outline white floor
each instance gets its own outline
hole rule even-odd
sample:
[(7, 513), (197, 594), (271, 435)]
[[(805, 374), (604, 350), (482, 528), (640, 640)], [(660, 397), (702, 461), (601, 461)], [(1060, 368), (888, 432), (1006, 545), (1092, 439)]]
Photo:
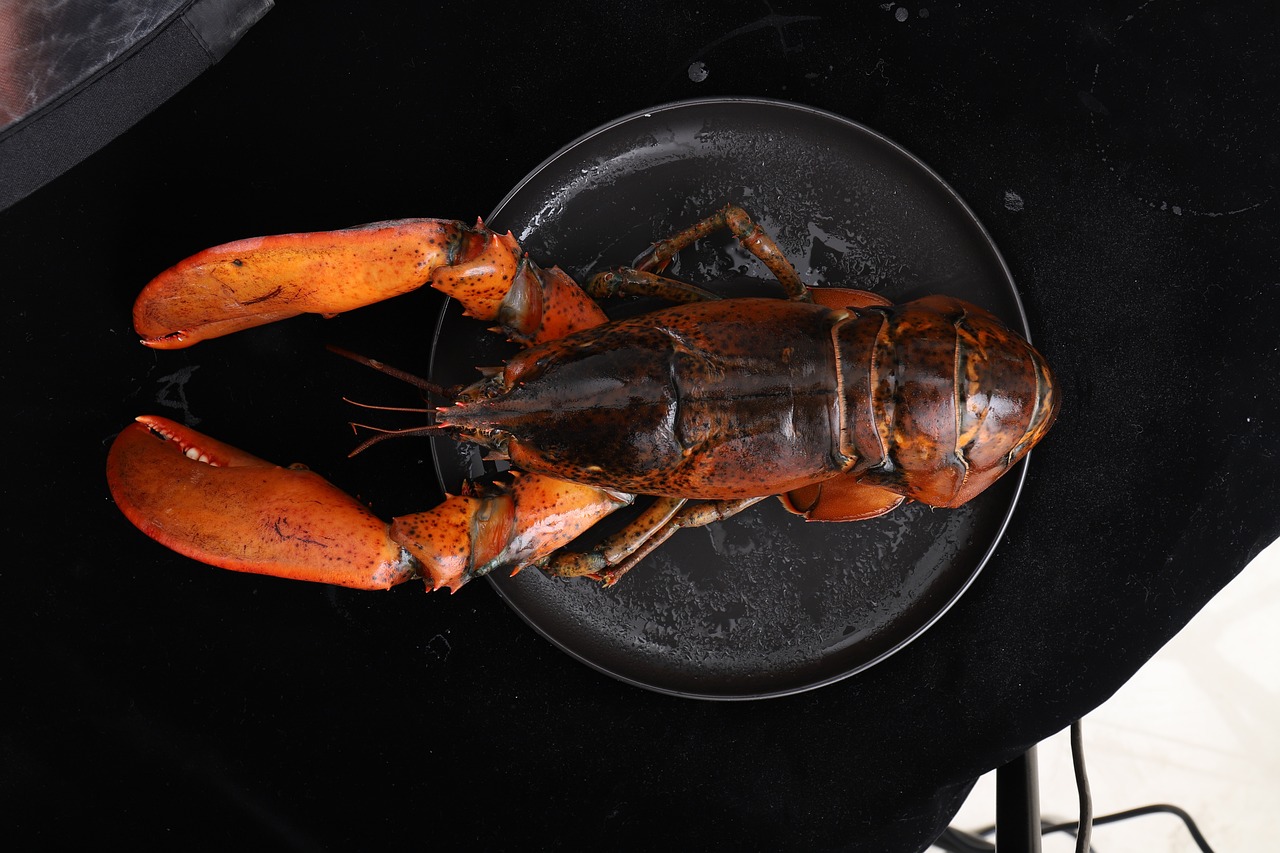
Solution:
[[(1280, 850), (1280, 825), (1275, 818), (1280, 801), (1280, 544), (1274, 542), (1118, 692), (1083, 720), (1084, 751), (1095, 817), (1153, 803), (1173, 804), (1189, 812), (1215, 853)], [(1178, 817), (1161, 813), (1093, 827), (1092, 846), (1097, 853), (1192, 853), (1198, 849)], [(1038, 746), (1041, 809), (1045, 820), (1066, 821), (1079, 817), (1068, 735), (1065, 731)], [(995, 773), (982, 778), (951, 825), (969, 832), (995, 823)], [(1058, 833), (1044, 838), (1043, 853), (1072, 852), (1076, 840), (1067, 833)]]

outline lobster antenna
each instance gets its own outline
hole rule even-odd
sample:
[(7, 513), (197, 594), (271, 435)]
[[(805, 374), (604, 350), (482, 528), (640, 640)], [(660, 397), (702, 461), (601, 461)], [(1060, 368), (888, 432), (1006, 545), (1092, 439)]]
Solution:
[(444, 398), (449, 399), (453, 396), (442, 386), (430, 382), (415, 375), (388, 365), (382, 362), (330, 344), (325, 347), (336, 354), (344, 357), (410, 384), (426, 392)]
[(420, 407), (401, 407), (364, 403), (359, 402), (344, 396), (342, 400), (347, 403), (358, 407), (381, 411), (389, 411), (431, 415), (434, 413), (435, 409)]
[(360, 423), (350, 422), (354, 432), (361, 428), (375, 432), (376, 434), (362, 442), (348, 454), (348, 458), (352, 458), (372, 446), (388, 439), (400, 437), (413, 437), (428, 436), (447, 431), (447, 427), (436, 425), (423, 426), (391, 430)]

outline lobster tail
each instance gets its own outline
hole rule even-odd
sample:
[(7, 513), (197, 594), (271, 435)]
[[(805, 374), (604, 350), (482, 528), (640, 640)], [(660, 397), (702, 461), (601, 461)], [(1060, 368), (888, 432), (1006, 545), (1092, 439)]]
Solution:
[(1022, 458), (1052, 425), (1059, 405), (1051, 373), (1041, 354), (988, 311), (951, 297), (931, 296), (894, 308), (869, 310), (843, 334), (852, 358), (845, 363), (846, 423), (859, 461), (855, 469), (861, 482), (881, 486), (936, 507), (957, 507), (973, 498)]

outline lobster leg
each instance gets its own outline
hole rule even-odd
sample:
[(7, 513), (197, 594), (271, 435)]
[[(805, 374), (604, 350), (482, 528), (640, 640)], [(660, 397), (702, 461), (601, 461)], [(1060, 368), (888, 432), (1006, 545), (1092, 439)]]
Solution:
[(874, 305), (887, 306), (892, 304), (890, 300), (864, 290), (829, 287), (808, 289), (800, 280), (797, 272), (770, 236), (754, 222), (746, 212), (737, 206), (730, 205), (667, 239), (654, 244), (636, 260), (634, 267), (599, 273), (589, 280), (585, 289), (592, 296), (598, 298), (638, 295), (654, 296), (673, 302), (692, 302), (721, 298), (712, 292), (700, 287), (657, 275), (680, 250), (720, 228), (729, 228), (744, 248), (760, 259), (785, 288), (788, 298), (797, 301), (814, 301), (832, 308), (860, 308)]
[(680, 529), (700, 527), (729, 518), (763, 500), (768, 496), (759, 496), (730, 500), (708, 501), (683, 507), (674, 517), (648, 537), (624, 560), (599, 574), (599, 578), (606, 587), (617, 583), (622, 577)]
[(689, 303), (722, 299), (719, 295), (701, 287), (653, 273), (625, 267), (614, 270), (598, 273), (590, 278), (583, 289), (595, 299), (634, 296), (649, 296), (675, 303)]
[(809, 301), (807, 289), (794, 268), (770, 236), (754, 222), (744, 210), (734, 205), (728, 205), (719, 211), (670, 237), (654, 244), (636, 260), (633, 266), (643, 272), (660, 272), (680, 250), (720, 228), (728, 228), (744, 248), (760, 260), (783, 285), (790, 300)]
[[(591, 277), (583, 289), (595, 299), (635, 296), (653, 297), (676, 303), (688, 303), (717, 300), (724, 298), (707, 289), (671, 278), (631, 268), (623, 267), (615, 270), (598, 273)], [(811, 301), (834, 309), (849, 308), (859, 309), (874, 306), (889, 306), (893, 303), (883, 296), (864, 290), (825, 286), (810, 288), (807, 292)]]
[(580, 552), (559, 551), (552, 555), (540, 567), (549, 574), (561, 577), (599, 577), (600, 573), (617, 564), (633, 553), (650, 537), (669, 522), (686, 503), (686, 499), (660, 496), (642, 514), (622, 530), (605, 539), (589, 550)]
[(581, 554), (562, 551), (551, 555), (541, 567), (550, 574), (561, 576), (585, 576), (600, 580), (606, 586), (611, 586), (680, 529), (704, 526), (730, 517), (756, 504), (767, 496), (690, 503), (678, 498), (660, 498), (643, 514), (620, 532), (606, 539), (595, 548)]

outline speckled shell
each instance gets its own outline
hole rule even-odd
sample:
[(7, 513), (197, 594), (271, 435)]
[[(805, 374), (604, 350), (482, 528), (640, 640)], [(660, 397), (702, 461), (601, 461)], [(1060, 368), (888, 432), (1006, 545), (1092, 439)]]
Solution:
[[(865, 347), (871, 339), (864, 364), (852, 367), (850, 425), (859, 462), (854, 468), (860, 482), (882, 486), (933, 506), (952, 507), (966, 503), (992, 483), (1040, 440), (1052, 424), (1060, 404), (1051, 373), (1040, 353), (986, 310), (952, 297), (931, 296), (899, 306), (869, 309), (854, 333)], [(864, 398), (859, 387), (864, 380), (871, 394)], [(875, 325), (874, 336), (866, 326)]]
[(1058, 407), (1049, 370), (1035, 350), (988, 312), (951, 297), (929, 297), (899, 306), (841, 309), (774, 299), (734, 299), (681, 305), (583, 331), (524, 350), (507, 364), (501, 389), (491, 397), (464, 402), (443, 412), (441, 420), (505, 448), (514, 464), (522, 469), (631, 493), (709, 499), (779, 494), (843, 474), (936, 506), (958, 506), (977, 494), (1020, 458), (1049, 428)]

